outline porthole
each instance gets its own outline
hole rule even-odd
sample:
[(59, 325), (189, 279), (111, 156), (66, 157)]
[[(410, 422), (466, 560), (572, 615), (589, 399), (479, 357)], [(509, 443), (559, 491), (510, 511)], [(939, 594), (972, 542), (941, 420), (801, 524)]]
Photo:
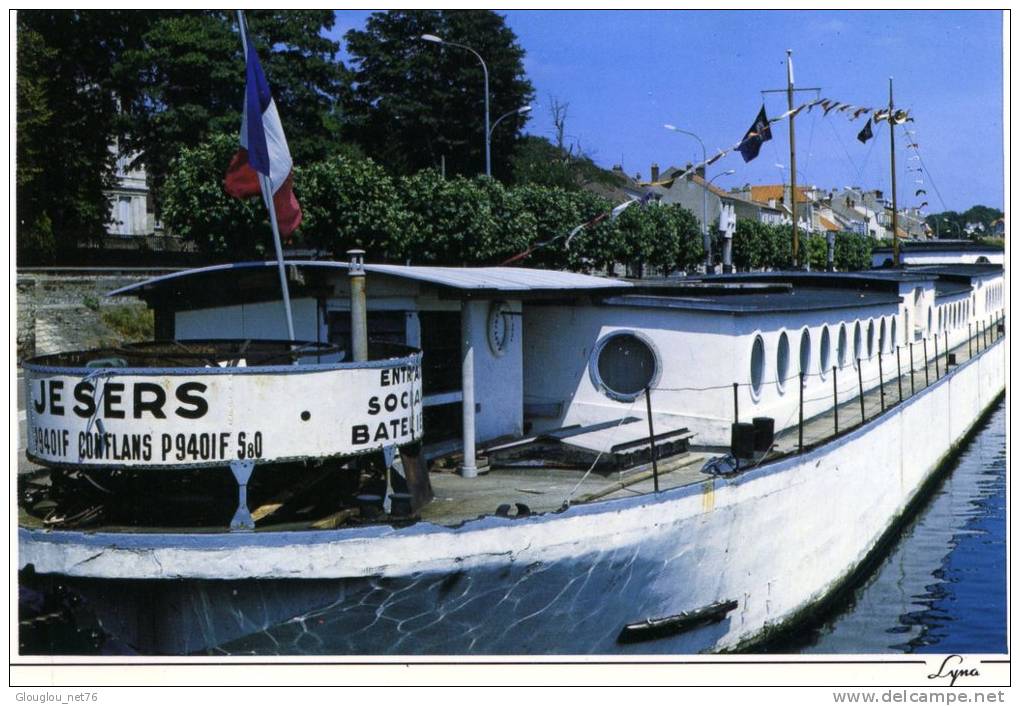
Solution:
[(658, 357), (649, 340), (637, 332), (622, 331), (609, 334), (601, 339), (596, 345), (589, 367), (590, 376), (595, 387), (614, 400), (628, 402), (635, 400), (646, 388), (653, 385), (659, 374), (659, 364)]
[(822, 330), (820, 341), (819, 359), (820, 365), (820, 376), (824, 379), (830, 367), (830, 359), (831, 343), (829, 330), (826, 325)]
[(895, 351), (898, 345), (897, 338), (897, 322), (896, 317), (892, 317), (890, 325), (890, 352)]
[(754, 397), (757, 398), (761, 391), (762, 383), (764, 378), (765, 354), (764, 341), (759, 334), (755, 339), (752, 348), (750, 366), (751, 389)]
[(927, 332), (931, 333), (933, 322), (933, 315), (932, 308), (929, 306), (927, 316)]
[(881, 320), (879, 331), (879, 340), (878, 351), (880, 355), (887, 352), (887, 338), (886, 321), (884, 317)]
[(845, 367), (847, 363), (847, 355), (848, 339), (846, 325), (841, 323), (837, 345), (837, 365), (841, 368)]
[(867, 356), (869, 359), (874, 355), (875, 339), (875, 326), (873, 320), (868, 323), (867, 342)]
[(809, 329), (804, 329), (800, 340), (799, 359), (800, 367), (799, 372), (803, 374), (806, 384), (806, 378), (810, 371), (811, 347), (811, 341)]
[(789, 371), (789, 360), (790, 350), (788, 337), (785, 331), (780, 334), (777, 349), (776, 361), (777, 369), (777, 384), (780, 394), (784, 391), (786, 381)]
[(855, 323), (854, 332), (853, 348), (854, 360), (854, 365), (856, 366), (858, 361), (861, 360), (863, 343), (862, 331), (860, 322), (859, 321)]

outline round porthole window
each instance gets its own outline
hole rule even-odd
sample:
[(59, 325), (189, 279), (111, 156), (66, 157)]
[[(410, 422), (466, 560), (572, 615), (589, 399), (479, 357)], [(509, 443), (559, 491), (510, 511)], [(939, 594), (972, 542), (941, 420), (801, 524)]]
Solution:
[(777, 348), (777, 357), (776, 361), (777, 369), (777, 384), (780, 392), (783, 392), (789, 371), (789, 363), (790, 349), (788, 337), (786, 332), (782, 332), (780, 336)]
[(820, 376), (824, 379), (830, 367), (831, 343), (829, 329), (826, 325), (822, 330), (820, 341), (819, 355), (820, 371)]
[(763, 338), (760, 335), (756, 337), (752, 346), (750, 370), (752, 393), (756, 398), (760, 393), (764, 375), (765, 353)]
[(848, 338), (846, 326), (845, 324), (841, 324), (838, 337), (837, 348), (837, 365), (841, 368), (845, 367), (847, 363), (848, 345)]
[(611, 399), (629, 402), (637, 398), (645, 389), (653, 384), (659, 372), (658, 359), (651, 345), (644, 337), (632, 332), (617, 332), (602, 338), (596, 346), (589, 369), (593, 384)]
[(799, 353), (800, 373), (805, 374), (804, 382), (806, 385), (806, 377), (810, 371), (811, 343), (811, 339), (809, 330), (805, 329), (802, 334), (800, 345)]

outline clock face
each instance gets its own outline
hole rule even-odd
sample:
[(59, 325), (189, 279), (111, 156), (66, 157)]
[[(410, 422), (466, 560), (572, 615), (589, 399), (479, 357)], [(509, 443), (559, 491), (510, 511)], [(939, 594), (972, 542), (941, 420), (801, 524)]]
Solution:
[(513, 316), (509, 305), (505, 302), (494, 302), (490, 308), (487, 325), (487, 335), (490, 348), (495, 355), (500, 356), (506, 353), (513, 338)]

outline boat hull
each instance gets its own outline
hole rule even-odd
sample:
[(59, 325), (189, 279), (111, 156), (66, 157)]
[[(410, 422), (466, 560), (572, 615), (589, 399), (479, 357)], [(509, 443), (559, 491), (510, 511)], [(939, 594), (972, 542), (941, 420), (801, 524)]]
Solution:
[[(318, 654), (528, 654), (690, 653), (743, 648), (789, 625), (842, 587), (898, 524), (929, 481), (1005, 387), (1004, 345), (1001, 341), (878, 418), (808, 452), (751, 469), (732, 478), (717, 478), (652, 495), (598, 502), (555, 513), (519, 519), (488, 517), (450, 528), (420, 523), (403, 528), (375, 527), (312, 533), (257, 533), (192, 536), (19, 531), (19, 567), (58, 577), (84, 593), (105, 627), (142, 653), (188, 653), (221, 650), (233, 653)], [(626, 624), (680, 614), (732, 599), (738, 606), (719, 621), (655, 640), (625, 644), (617, 639)]]

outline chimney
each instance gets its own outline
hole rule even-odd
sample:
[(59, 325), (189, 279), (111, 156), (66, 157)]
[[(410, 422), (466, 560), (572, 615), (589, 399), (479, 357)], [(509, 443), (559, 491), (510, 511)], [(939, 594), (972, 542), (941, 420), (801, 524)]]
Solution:
[(659, 165), (656, 163), (652, 163), (650, 169), (650, 180), (653, 182), (657, 182), (659, 179), (660, 170), (659, 169)]

